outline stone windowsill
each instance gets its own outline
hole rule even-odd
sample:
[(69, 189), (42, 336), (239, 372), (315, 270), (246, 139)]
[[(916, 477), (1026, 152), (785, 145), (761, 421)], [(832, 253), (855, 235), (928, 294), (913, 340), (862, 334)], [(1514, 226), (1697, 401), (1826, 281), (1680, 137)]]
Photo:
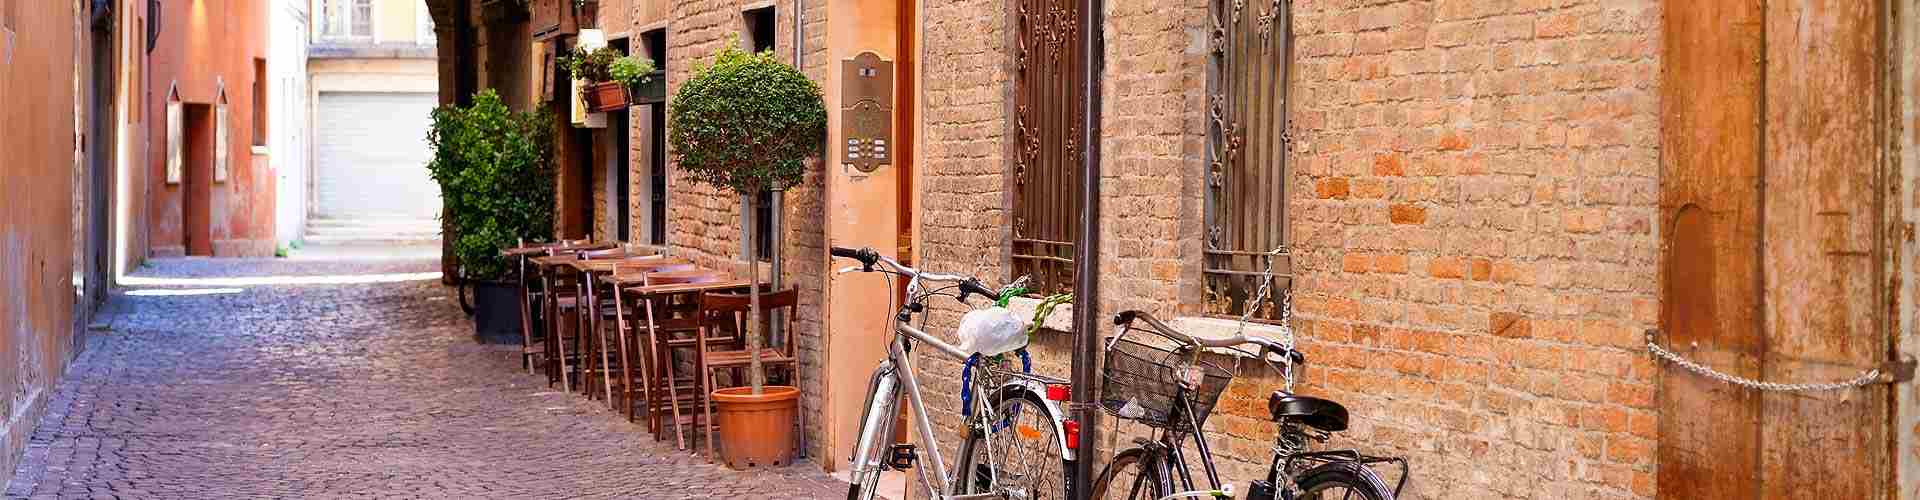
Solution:
[[(1182, 316), (1164, 319), (1167, 324), (1183, 333), (1198, 338), (1220, 339), (1233, 337), (1239, 333), (1239, 322), (1235, 319)], [(1045, 330), (1062, 333), (1073, 331), (1072, 324), (1073, 311), (1071, 304), (1063, 304), (1056, 307), (1042, 325)], [(1041, 300), (1029, 297), (1017, 297), (1009, 300), (1008, 307), (1017, 316), (1031, 320)], [(1249, 337), (1280, 338), (1287, 333), (1284, 328), (1276, 325), (1256, 323), (1247, 323), (1244, 333)], [(1223, 349), (1208, 349), (1216, 353), (1237, 355), (1245, 357), (1244, 353)], [(1099, 323), (1103, 328), (1111, 328), (1110, 319), (1103, 318)], [(1111, 332), (1102, 332), (1103, 337)]]

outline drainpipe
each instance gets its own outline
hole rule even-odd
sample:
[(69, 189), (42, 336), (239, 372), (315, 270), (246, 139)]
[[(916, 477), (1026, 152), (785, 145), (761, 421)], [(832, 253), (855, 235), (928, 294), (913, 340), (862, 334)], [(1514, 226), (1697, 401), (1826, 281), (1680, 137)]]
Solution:
[(1099, 412), (1095, 408), (1093, 395), (1098, 379), (1096, 370), (1102, 326), (1097, 316), (1100, 304), (1099, 292), (1101, 144), (1101, 79), (1104, 63), (1104, 0), (1079, 0), (1080, 14), (1079, 24), (1086, 29), (1082, 49), (1082, 68), (1086, 75), (1082, 91), (1085, 114), (1079, 139), (1085, 146), (1080, 175), (1082, 202), (1077, 250), (1073, 316), (1075, 336), (1072, 363), (1072, 397), (1080, 426), (1070, 493), (1072, 497), (1084, 497), (1091, 485), (1098, 431)]

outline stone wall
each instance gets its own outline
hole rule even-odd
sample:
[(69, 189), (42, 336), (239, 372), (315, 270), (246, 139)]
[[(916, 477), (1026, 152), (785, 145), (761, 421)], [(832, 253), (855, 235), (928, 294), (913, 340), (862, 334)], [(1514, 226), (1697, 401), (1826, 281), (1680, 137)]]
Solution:
[[(1296, 136), (1288, 203), (1295, 256), (1296, 333), (1311, 364), (1299, 392), (1345, 402), (1356, 418), (1336, 444), (1409, 457), (1416, 468), (1410, 498), (1646, 498), (1654, 493), (1653, 363), (1639, 354), (1638, 331), (1655, 323), (1657, 163), (1657, 2), (1511, 2), (1468, 0), (1443, 2), (1295, 2), (1291, 113)], [(1170, 318), (1199, 312), (1205, 47), (1206, 2), (1124, 2), (1108, 4), (1103, 151), (1102, 313), (1129, 307)], [(1012, 5), (1004, 0), (964, 0), (924, 6), (927, 45), (922, 263), (929, 269), (1005, 279), (1009, 196)], [(1274, 431), (1264, 408), (1274, 377), (1249, 375), (1233, 384), (1208, 426), (1226, 479), (1241, 486), (1262, 474)], [(933, 408), (957, 408), (957, 365), (930, 357), (922, 363)], [(1055, 335), (1037, 340), (1036, 363), (1042, 371), (1064, 376), (1070, 340)], [(931, 331), (952, 331), (961, 309), (937, 302)], [(943, 440), (952, 439), (953, 417), (940, 417)]]

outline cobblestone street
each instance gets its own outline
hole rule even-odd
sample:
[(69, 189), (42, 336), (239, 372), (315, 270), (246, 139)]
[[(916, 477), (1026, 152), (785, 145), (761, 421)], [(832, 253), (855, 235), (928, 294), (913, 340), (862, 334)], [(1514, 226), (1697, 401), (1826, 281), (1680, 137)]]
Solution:
[[(329, 261), (161, 259), (135, 273), (131, 290), (148, 290), (137, 295), (116, 291), (105, 317), (112, 331), (95, 333), (58, 387), (5, 494), (10, 498), (280, 498), (400, 497), (415, 498), (808, 498), (841, 496), (841, 486), (808, 463), (772, 472), (736, 473), (658, 442), (599, 403), (559, 392), (518, 367), (516, 348), (473, 343), (470, 326), (449, 290), (424, 273), (438, 270), (435, 261)], [(320, 284), (275, 284), (302, 279)]]

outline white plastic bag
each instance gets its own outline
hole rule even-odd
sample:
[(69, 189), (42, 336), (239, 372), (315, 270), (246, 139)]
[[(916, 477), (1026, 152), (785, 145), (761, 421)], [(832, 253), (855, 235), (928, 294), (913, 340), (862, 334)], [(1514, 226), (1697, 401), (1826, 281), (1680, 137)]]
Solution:
[(988, 307), (971, 311), (964, 316), (958, 328), (961, 350), (970, 354), (977, 353), (987, 357), (1013, 351), (1023, 347), (1028, 343), (1027, 333), (1028, 325), (1026, 321), (1005, 307)]

